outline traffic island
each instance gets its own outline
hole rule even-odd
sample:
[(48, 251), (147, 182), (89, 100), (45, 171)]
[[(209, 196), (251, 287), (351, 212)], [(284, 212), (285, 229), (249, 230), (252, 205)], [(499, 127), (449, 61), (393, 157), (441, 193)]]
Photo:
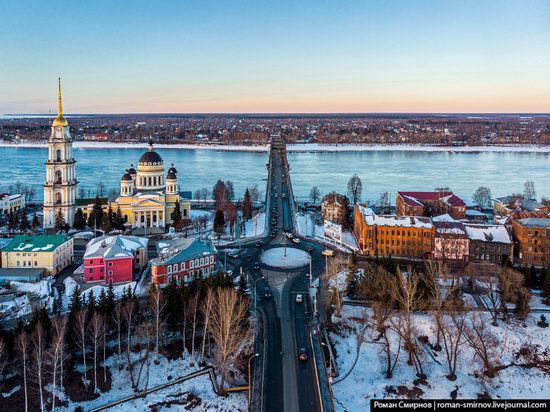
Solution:
[(265, 265), (276, 268), (284, 269), (299, 268), (310, 264), (311, 257), (308, 253), (300, 249), (289, 247), (278, 247), (276, 248), (268, 249), (261, 254), (259, 258), (261, 262)]

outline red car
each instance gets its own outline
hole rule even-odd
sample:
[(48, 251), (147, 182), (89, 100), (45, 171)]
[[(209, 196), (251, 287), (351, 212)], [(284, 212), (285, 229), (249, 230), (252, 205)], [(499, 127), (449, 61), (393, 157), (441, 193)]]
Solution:
[(308, 357), (307, 352), (305, 348), (301, 348), (299, 351), (299, 355), (298, 357), (300, 361), (307, 361)]

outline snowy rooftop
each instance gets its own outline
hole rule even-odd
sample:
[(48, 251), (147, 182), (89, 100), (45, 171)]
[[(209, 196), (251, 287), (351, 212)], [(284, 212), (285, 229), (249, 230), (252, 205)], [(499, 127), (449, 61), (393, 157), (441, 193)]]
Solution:
[(357, 204), (357, 208), (358, 207), (361, 214), (366, 217), (366, 216), (375, 215), (374, 211), (370, 208)]
[(104, 259), (129, 257), (133, 255), (136, 250), (140, 248), (146, 248), (148, 243), (148, 239), (134, 236), (126, 236), (118, 235), (116, 236), (102, 236), (92, 240), (88, 244), (84, 258), (88, 258), (103, 257)]
[(540, 227), (549, 228), (550, 226), (550, 218), (527, 218), (523, 219), (519, 219), (518, 222), (519, 223), (523, 226), (528, 227)]
[(457, 221), (448, 214), (444, 214), (442, 215), (436, 216), (432, 218), (433, 223), (438, 222), (455, 222)]
[(364, 216), (365, 225), (374, 226), (404, 227), (411, 228), (418, 228), (431, 229), (433, 225), (430, 218), (423, 217), (401, 216), (389, 215), (391, 216), (385, 216), (372, 214)]
[(451, 235), (451, 237), (462, 237), (466, 238), (467, 234), (464, 225), (460, 222), (434, 222), (435, 230), (437, 234), (446, 235)]
[(470, 240), (479, 240), (489, 242), (494, 242), (510, 244), (512, 243), (510, 236), (505, 226), (499, 225), (465, 225), (466, 231)]
[(205, 239), (185, 238), (161, 241), (156, 245), (159, 253), (159, 257), (151, 260), (151, 264), (155, 266), (173, 263), (177, 263), (204, 256), (218, 253), (216, 248), (210, 240)]
[(3, 252), (52, 252), (64, 243), (70, 240), (67, 236), (59, 235), (43, 235), (37, 236), (17, 235), (3, 250)]

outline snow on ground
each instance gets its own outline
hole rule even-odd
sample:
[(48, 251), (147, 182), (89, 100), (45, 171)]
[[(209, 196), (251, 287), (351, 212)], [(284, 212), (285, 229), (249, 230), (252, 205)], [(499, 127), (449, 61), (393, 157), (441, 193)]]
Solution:
[(299, 249), (290, 247), (284, 248), (284, 246), (265, 250), (260, 256), (260, 261), (265, 264), (272, 267), (287, 268), (294, 268), (308, 265), (311, 259), (308, 253)]
[(261, 212), (252, 217), (250, 220), (245, 222), (245, 227), (241, 237), (250, 237), (263, 236), (265, 229), (265, 224), (266, 214), (263, 212)]
[(195, 209), (191, 209), (190, 218), (193, 219), (199, 218), (205, 216), (210, 220), (214, 219), (213, 218), (213, 214), (211, 211), (205, 210)]
[[(361, 345), (357, 362), (354, 366), (357, 350), (357, 331), (363, 330), (364, 326), (357, 320), (363, 317), (364, 308), (350, 307), (344, 306), (342, 319), (334, 318), (335, 322), (340, 325), (339, 332), (331, 332), (331, 338), (334, 343), (337, 354), (336, 360), (340, 375), (333, 384), (336, 411), (370, 410), (370, 399), (394, 397), (403, 398), (407, 395), (389, 395), (386, 390), (389, 386), (405, 386), (410, 390), (416, 387), (422, 391), (418, 396), (427, 399), (439, 398), (450, 399), (450, 392), (458, 386), (458, 398), (477, 398), (478, 394), (487, 391), (492, 398), (543, 399), (550, 398), (549, 377), (538, 369), (512, 366), (499, 372), (495, 378), (487, 380), (485, 384), (480, 383), (472, 374), (480, 369), (478, 360), (473, 358), (473, 352), (469, 347), (464, 346), (458, 363), (457, 380), (452, 382), (445, 377), (448, 373), (445, 364), (444, 351), (435, 354), (441, 365), (437, 364), (428, 354), (423, 354), (423, 362), (427, 376), (427, 385), (414, 383), (416, 377), (414, 367), (406, 364), (406, 353), (402, 354), (391, 379), (385, 379), (384, 374), (385, 363), (381, 351), (381, 345), (372, 342), (378, 335), (369, 328), (366, 331), (366, 342)], [(536, 325), (538, 314), (529, 315), (524, 328), (517, 322), (500, 322), (498, 327), (491, 326), (489, 313), (480, 313), (486, 319), (490, 329), (500, 342), (499, 350), (501, 364), (508, 364), (514, 360), (514, 355), (523, 344), (539, 344), (543, 350), (550, 345), (550, 328), (541, 328)], [(414, 324), (419, 330), (418, 335), (427, 335), (433, 344), (435, 331), (433, 318), (428, 314), (414, 314)], [(391, 331), (390, 338), (396, 346), (396, 336)], [(351, 373), (342, 382), (337, 381), (346, 375), (351, 369)]]
[[(93, 290), (93, 294), (96, 299), (100, 296), (101, 290), (104, 290), (106, 294), (108, 291), (108, 285), (99, 284), (86, 289), (80, 294), (88, 299), (90, 294)], [(122, 297), (129, 287), (133, 293), (136, 283), (137, 282), (131, 282), (113, 286), (113, 290), (115, 297), (119, 298)], [(70, 300), (70, 295), (68, 297)]]
[[(113, 410), (121, 412), (133, 412), (150, 411), (150, 405), (169, 400), (177, 400), (179, 396), (171, 397), (175, 395), (188, 391), (202, 399), (201, 404), (193, 409), (193, 411), (209, 411), (213, 410), (234, 411), (245, 411), (247, 407), (247, 392), (232, 394), (225, 398), (215, 394), (208, 375), (203, 375), (192, 380), (151, 393), (144, 398), (141, 398), (118, 405)], [(82, 402), (69, 402), (67, 406), (58, 410), (62, 411), (73, 411), (78, 405), (87, 410), (121, 399), (133, 394), (128, 373), (125, 367), (121, 370), (116, 366), (120, 364), (125, 365), (126, 360), (115, 355), (107, 359), (107, 364), (112, 374), (112, 385), (110, 391), (104, 393), (98, 398), (92, 401)], [(161, 355), (153, 355), (150, 366), (149, 373), (149, 388), (163, 384), (189, 374), (201, 368), (196, 365), (192, 367), (192, 359), (189, 355), (184, 359), (180, 358), (170, 361)], [(159, 411), (184, 410), (182, 405), (174, 405), (174, 409), (167, 406), (158, 408)], [(142, 384), (139, 389), (144, 389)]]
[(320, 224), (316, 224), (314, 218), (311, 213), (298, 213), (296, 217), (297, 219), (298, 233), (302, 236), (315, 238), (319, 241), (336, 246), (344, 252), (349, 252), (346, 247), (356, 250), (358, 249), (354, 234), (350, 231), (342, 231), (342, 242), (340, 243), (328, 238), (324, 237), (324, 225)]
[(38, 296), (36, 297), (45, 298), (50, 296), (52, 288), (53, 281), (46, 279), (39, 282), (34, 283), (26, 282), (20, 282), (14, 281), (10, 282), (10, 288), (19, 292), (23, 292), (35, 294)]

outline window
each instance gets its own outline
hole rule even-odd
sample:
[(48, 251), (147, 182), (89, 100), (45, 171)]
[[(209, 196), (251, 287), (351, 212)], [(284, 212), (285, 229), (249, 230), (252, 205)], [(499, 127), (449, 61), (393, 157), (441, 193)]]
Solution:
[(108, 275), (111, 276), (113, 275), (113, 271), (108, 271)]
[(167, 273), (170, 274), (172, 273), (172, 265), (168, 265), (167, 268)]
[(108, 262), (108, 266), (111, 267), (113, 266), (113, 262)]
[(195, 261), (191, 260), (189, 262), (189, 268), (192, 269), (194, 268), (194, 262)]
[(90, 268), (89, 271), (90, 274), (94, 273), (93, 272), (93, 268)]
[(185, 269), (185, 262), (182, 262), (181, 265), (181, 271), (184, 271)]
[(214, 263), (214, 255), (211, 255), (210, 258), (210, 263)]
[(62, 151), (59, 149), (57, 149), (56, 152), (56, 161), (58, 162), (62, 161)]
[(199, 265), (199, 259), (195, 259), (195, 267), (198, 267)]
[(204, 264), (204, 258), (200, 258), (200, 266), (203, 266)]

